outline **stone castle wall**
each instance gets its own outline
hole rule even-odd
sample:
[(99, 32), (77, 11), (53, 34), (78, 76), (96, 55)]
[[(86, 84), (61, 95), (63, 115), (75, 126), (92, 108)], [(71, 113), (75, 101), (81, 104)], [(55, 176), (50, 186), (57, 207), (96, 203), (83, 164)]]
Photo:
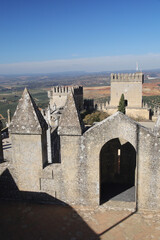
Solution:
[(150, 113), (148, 109), (142, 108), (144, 109), (140, 108), (141, 109), (137, 108), (138, 109), (134, 108), (135, 109), (130, 108), (126, 108), (126, 115), (133, 118), (138, 120), (139, 118), (139, 120), (143, 119), (147, 119), (147, 121), (150, 117)]
[[(29, 93), (25, 90), (12, 120), (10, 127), (10, 132), (12, 143), (12, 160), (7, 163), (0, 163), (0, 172), (2, 177), (4, 171), (8, 169), (14, 180), (19, 191), (23, 191), (40, 193), (67, 203), (71, 205), (82, 205), (98, 207), (100, 205), (101, 193), (101, 182), (100, 163), (101, 151), (105, 144), (111, 140), (118, 139), (122, 146), (126, 142), (130, 143), (136, 152), (135, 185), (135, 203), (138, 210), (160, 210), (160, 190), (159, 186), (160, 176), (160, 164), (159, 160), (160, 156), (160, 128), (159, 124), (160, 120), (157, 121), (155, 131), (152, 132), (123, 114), (119, 112), (96, 124), (89, 129), (85, 130), (78, 114), (74, 97), (71, 92), (68, 98), (60, 122), (58, 129), (52, 136), (51, 141), (54, 142), (58, 141), (57, 145), (51, 144), (56, 150), (51, 163), (47, 159), (46, 131), (47, 131), (46, 123), (42, 116), (38, 110)], [(58, 156), (58, 161), (54, 161), (54, 158)], [(29, 111), (29, 114), (23, 114)], [(22, 124), (20, 120), (23, 120)]]
[[(46, 177), (41, 180), (41, 189), (46, 192), (55, 196), (59, 199), (67, 202), (71, 204), (99, 206), (100, 202), (100, 153), (103, 146), (109, 141), (116, 138), (123, 139), (131, 144), (134, 148), (136, 152), (136, 165), (135, 174), (136, 196), (136, 202), (139, 209), (148, 209), (152, 210), (156, 209), (160, 209), (160, 203), (158, 182), (160, 177), (158, 173), (160, 169), (159, 158), (160, 140), (151, 132), (122, 114), (117, 113), (112, 116), (97, 124), (84, 133), (82, 136), (60, 136), (61, 146), (61, 164), (54, 164), (47, 167), (42, 171), (47, 172)], [(51, 178), (47, 179), (49, 175)]]
[[(126, 106), (126, 112), (125, 114), (130, 117), (138, 120), (139, 118), (139, 120), (146, 119), (148, 120), (150, 116), (149, 117), (150, 113), (149, 110), (145, 108), (141, 109), (143, 108), (127, 108)], [(107, 114), (111, 115), (117, 112), (117, 108), (108, 107), (107, 109), (105, 108), (102, 109), (103, 111), (109, 113)]]

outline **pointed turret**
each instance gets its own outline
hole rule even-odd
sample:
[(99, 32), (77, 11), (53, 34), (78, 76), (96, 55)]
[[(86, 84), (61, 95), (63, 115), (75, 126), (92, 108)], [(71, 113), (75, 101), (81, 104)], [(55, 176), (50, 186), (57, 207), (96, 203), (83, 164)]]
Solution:
[(47, 128), (47, 124), (41, 113), (35, 103), (33, 99), (27, 89), (25, 87), (22, 97), (19, 101), (18, 105), (11, 122), (9, 129), (11, 133), (31, 134), (41, 134), (43, 129), (46, 130)]
[(78, 111), (76, 106), (74, 97), (72, 92), (68, 95), (66, 104), (62, 115), (60, 121), (58, 131), (59, 135), (77, 135), (77, 136), (82, 134), (83, 126), (83, 124), (81, 120), (80, 115)]
[(44, 167), (47, 163), (47, 140), (46, 136), (47, 124), (27, 89), (25, 89), (23, 93), (22, 97), (19, 101), (17, 108), (13, 117), (9, 128), (12, 145), (12, 158), (13, 164), (16, 170), (17, 175), (16, 182), (19, 189), (25, 191), (40, 191), (40, 180), (41, 172)]

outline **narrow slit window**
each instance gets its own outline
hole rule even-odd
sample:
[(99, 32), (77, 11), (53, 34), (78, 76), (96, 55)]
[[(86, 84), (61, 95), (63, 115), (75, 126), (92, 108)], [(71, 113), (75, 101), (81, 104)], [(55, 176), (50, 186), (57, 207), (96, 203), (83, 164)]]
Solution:
[(118, 149), (118, 157), (117, 161), (118, 159), (117, 164), (117, 173), (120, 174), (120, 161), (121, 153), (121, 149)]

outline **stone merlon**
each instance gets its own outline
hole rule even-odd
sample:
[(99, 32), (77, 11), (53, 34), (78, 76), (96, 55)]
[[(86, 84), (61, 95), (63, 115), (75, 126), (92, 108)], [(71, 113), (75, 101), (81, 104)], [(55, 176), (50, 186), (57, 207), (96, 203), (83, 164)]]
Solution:
[(75, 102), (74, 97), (72, 92), (68, 95), (66, 104), (64, 110), (64, 111), (62, 115), (58, 129), (59, 136), (60, 135), (81, 135), (82, 133), (83, 127), (83, 123), (81, 120), (80, 115), (76, 107), (76, 106)]

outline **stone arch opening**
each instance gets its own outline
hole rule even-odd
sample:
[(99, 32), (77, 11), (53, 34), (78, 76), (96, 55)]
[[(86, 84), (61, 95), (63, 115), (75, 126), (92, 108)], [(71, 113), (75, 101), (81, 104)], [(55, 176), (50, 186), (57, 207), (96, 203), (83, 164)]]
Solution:
[(123, 139), (115, 138), (105, 143), (101, 149), (100, 154), (100, 205), (108, 201), (108, 200), (119, 201), (134, 202), (136, 201), (135, 192), (135, 187), (136, 183), (135, 179), (136, 161), (136, 151), (132, 144), (127, 141)]

